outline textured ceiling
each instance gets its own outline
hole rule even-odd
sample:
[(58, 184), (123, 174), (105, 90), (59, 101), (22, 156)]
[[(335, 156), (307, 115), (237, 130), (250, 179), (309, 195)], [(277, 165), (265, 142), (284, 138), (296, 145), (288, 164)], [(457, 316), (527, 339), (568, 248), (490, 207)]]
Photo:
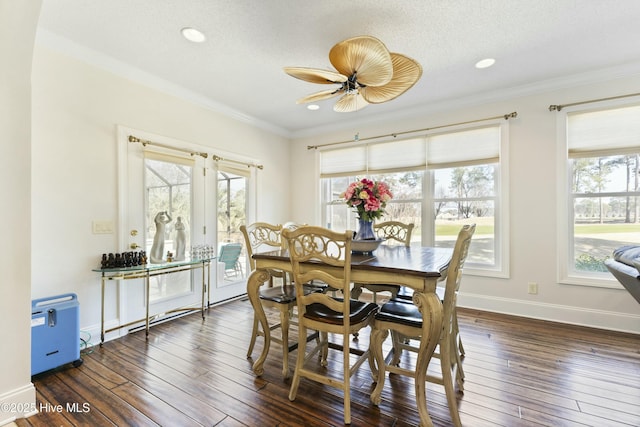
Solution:
[[(615, 69), (640, 73), (640, 0), (395, 0), (263, 0), (44, 0), (39, 27), (38, 42), (82, 56), (95, 63), (111, 64), (111, 68), (132, 76), (147, 76), (148, 84), (165, 85), (203, 103), (286, 135), (298, 135), (417, 110), (430, 105), (491, 95), (586, 73)], [(327, 53), (336, 42), (358, 35), (372, 35), (383, 41), (390, 51), (404, 54), (420, 61), (424, 71), (421, 80), (405, 94), (387, 103), (369, 106), (355, 113), (336, 113), (331, 109), (336, 98), (319, 102), (321, 110), (310, 111), (294, 102), (303, 96), (328, 88), (292, 78), (281, 71), (285, 65), (332, 69)], [(207, 35), (206, 44), (192, 44), (181, 38), (180, 29), (188, 26), (198, 28)], [(496, 65), (486, 70), (475, 70), (474, 63), (486, 57), (495, 57)]]

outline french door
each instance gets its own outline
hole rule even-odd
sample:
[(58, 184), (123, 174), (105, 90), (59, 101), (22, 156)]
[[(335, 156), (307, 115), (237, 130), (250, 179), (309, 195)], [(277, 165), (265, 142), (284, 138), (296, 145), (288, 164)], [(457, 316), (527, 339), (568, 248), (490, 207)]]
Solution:
[[(191, 147), (185, 142), (148, 134), (122, 127), (118, 128), (119, 148), (120, 251), (145, 251), (149, 260), (155, 255), (154, 263), (166, 262), (168, 257), (174, 259), (182, 254), (183, 248), (185, 257), (189, 258), (194, 250), (201, 251), (205, 246), (217, 254), (219, 244), (218, 240), (217, 165), (207, 156), (202, 154), (202, 147)], [(151, 277), (149, 296), (150, 314), (162, 317), (171, 315), (169, 311), (182, 307), (199, 307), (201, 299), (202, 269), (187, 271)], [(120, 281), (118, 321), (123, 324), (144, 318), (146, 302), (144, 280)], [(222, 275), (217, 272), (219, 264), (214, 261), (211, 265), (210, 279), (211, 287), (207, 299), (213, 302), (246, 293), (246, 282), (243, 277), (233, 281), (218, 280)], [(142, 140), (155, 142), (147, 144), (129, 142), (129, 135), (133, 135)], [(180, 245), (177, 238), (180, 233)]]
[[(222, 300), (246, 293), (246, 280), (249, 275), (247, 253), (243, 236), (240, 231), (240, 226), (251, 222), (255, 219), (256, 205), (256, 183), (257, 179), (255, 168), (239, 167), (235, 164), (215, 162), (213, 166), (216, 179), (216, 229), (217, 267), (217, 283), (215, 299)], [(241, 248), (238, 258), (224, 256), (225, 252), (234, 254), (233, 246)]]

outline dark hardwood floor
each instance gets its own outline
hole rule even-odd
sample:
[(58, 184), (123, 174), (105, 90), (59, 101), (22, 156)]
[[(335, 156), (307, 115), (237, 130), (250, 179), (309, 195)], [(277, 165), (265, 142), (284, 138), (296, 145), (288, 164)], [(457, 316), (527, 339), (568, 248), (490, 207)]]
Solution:
[[(252, 308), (246, 299), (210, 308), (203, 323), (198, 313), (153, 326), (147, 342), (143, 331), (83, 351), (84, 364), (78, 368), (64, 367), (33, 377), (40, 414), (15, 422), (19, 426), (222, 426), (342, 426), (342, 397), (338, 390), (302, 380), (296, 402), (288, 401), (289, 380), (282, 380), (279, 345), (273, 345), (262, 377), (256, 377), (246, 356), (252, 321)], [(640, 426), (640, 336), (584, 328), (470, 310), (459, 309), (460, 327), (466, 354), (463, 364), (466, 376), (465, 391), (458, 399), (462, 424), (467, 427), (500, 426)], [(368, 399), (373, 387), (369, 367), (365, 364), (352, 379), (352, 426), (416, 426), (420, 422), (415, 407), (413, 380), (393, 375), (387, 378), (380, 406), (375, 408)], [(450, 420), (443, 387), (428, 384), (428, 406), (435, 426), (449, 426)], [(364, 349), (368, 344), (368, 336), (364, 332), (353, 345)], [(339, 364), (339, 354), (334, 354), (328, 369)], [(438, 362), (434, 360), (429, 369), (437, 372)], [(260, 338), (253, 356), (257, 355), (263, 342)], [(296, 355), (294, 351), (290, 361), (293, 367)]]

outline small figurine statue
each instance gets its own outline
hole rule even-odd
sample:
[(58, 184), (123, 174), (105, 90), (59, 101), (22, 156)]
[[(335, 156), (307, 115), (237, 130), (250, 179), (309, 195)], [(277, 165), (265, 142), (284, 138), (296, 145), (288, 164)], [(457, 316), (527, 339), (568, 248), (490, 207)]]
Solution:
[(154, 220), (156, 226), (156, 230), (152, 246), (150, 255), (150, 259), (151, 263), (162, 263), (164, 250), (165, 236), (166, 225), (172, 220), (171, 216), (165, 211), (161, 211), (157, 213)]
[(176, 234), (175, 241), (175, 261), (181, 261), (185, 260), (186, 238), (185, 226), (182, 221), (182, 217), (179, 216), (175, 225)]

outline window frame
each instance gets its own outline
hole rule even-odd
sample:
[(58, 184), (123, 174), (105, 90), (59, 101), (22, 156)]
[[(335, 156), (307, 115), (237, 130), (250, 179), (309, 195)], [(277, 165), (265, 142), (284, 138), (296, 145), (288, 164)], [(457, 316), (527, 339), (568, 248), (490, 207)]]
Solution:
[[(557, 206), (558, 206), (558, 216), (557, 244), (558, 250), (557, 279), (558, 283), (562, 284), (615, 289), (623, 289), (622, 285), (611, 275), (605, 272), (590, 272), (578, 271), (573, 267), (575, 255), (575, 236), (574, 231), (575, 219), (573, 205), (576, 197), (582, 197), (583, 193), (574, 193), (572, 189), (572, 160), (579, 156), (571, 157), (569, 153), (569, 129), (568, 122), (570, 114), (594, 112), (640, 105), (640, 97), (630, 97), (632, 98), (589, 102), (567, 107), (557, 112), (556, 140), (558, 149), (557, 156), (557, 171), (559, 179)], [(630, 148), (621, 147), (604, 150), (601, 157), (630, 154)], [(610, 196), (614, 193), (604, 192), (592, 197), (601, 197)], [(640, 153), (640, 146), (639, 148), (631, 153)], [(586, 156), (590, 158), (599, 156)]]
[[(474, 265), (469, 263), (465, 267), (465, 274), (501, 278), (510, 278), (509, 223), (509, 155), (508, 151), (509, 139), (509, 125), (508, 120), (495, 119), (486, 121), (481, 124), (471, 124), (451, 126), (444, 130), (423, 135), (425, 146), (429, 136), (444, 135), (497, 125), (500, 139), (498, 150), (499, 154), (497, 161), (470, 161), (460, 162), (459, 166), (491, 164), (495, 164), (495, 195), (493, 199), (495, 203), (495, 226), (494, 230), (495, 248), (495, 265), (484, 267), (478, 264)], [(425, 153), (427, 162), (426, 166), (404, 168), (399, 167), (389, 170), (357, 170), (346, 172), (333, 173), (328, 176), (322, 176), (322, 152), (336, 150), (336, 148), (329, 148), (316, 155), (320, 194), (319, 215), (323, 224), (328, 224), (326, 216), (327, 206), (331, 204), (331, 200), (326, 200), (326, 188), (323, 179), (334, 177), (361, 177), (367, 175), (374, 175), (415, 170), (422, 171), (422, 196), (421, 200), (422, 224), (421, 244), (425, 246), (433, 246), (435, 241), (435, 224), (433, 203), (435, 199), (434, 172), (428, 165), (428, 147)], [(349, 147), (367, 146), (361, 143)], [(385, 144), (391, 141), (380, 141)]]

